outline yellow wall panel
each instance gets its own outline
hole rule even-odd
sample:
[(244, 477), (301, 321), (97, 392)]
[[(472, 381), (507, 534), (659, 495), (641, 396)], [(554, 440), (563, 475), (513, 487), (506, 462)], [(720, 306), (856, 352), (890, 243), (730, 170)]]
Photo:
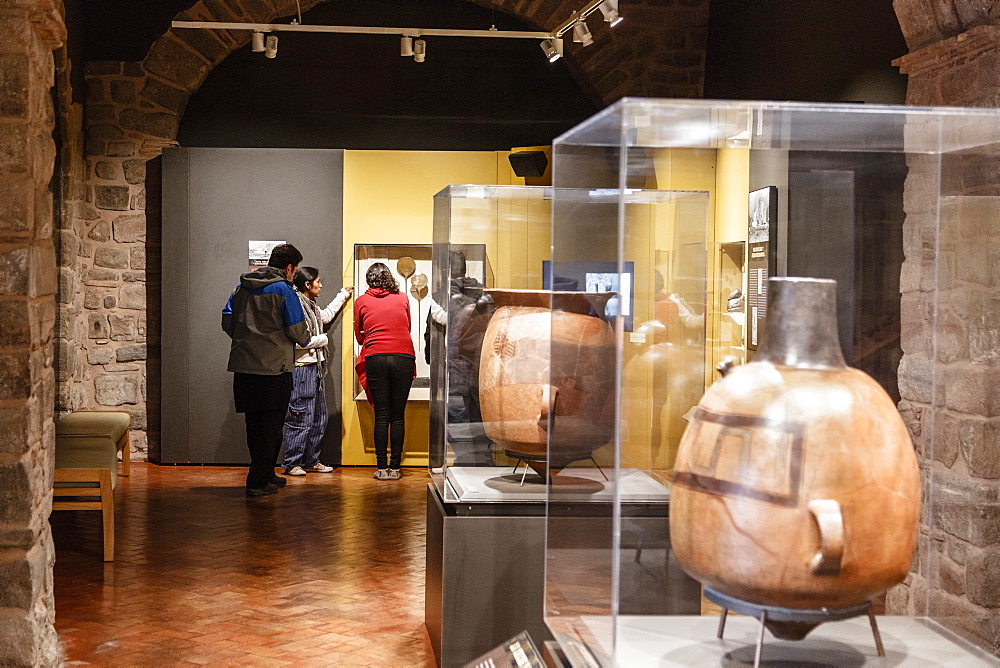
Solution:
[(749, 163), (750, 153), (749, 149), (724, 148), (718, 150), (718, 178), (716, 222), (716, 241), (723, 242), (747, 241), (748, 229), (748, 198), (750, 190), (749, 181)]
[[(431, 244), (433, 224), (433, 196), (449, 184), (508, 184), (516, 182), (504, 152), (362, 151), (344, 151), (344, 265), (342, 269), (344, 285), (354, 285), (353, 252), (355, 244)], [(372, 437), (373, 415), (370, 405), (363, 401), (354, 401), (353, 338), (353, 312), (350, 303), (344, 312), (342, 349), (343, 353), (342, 399), (343, 427), (342, 463), (346, 465), (375, 465)], [(426, 402), (411, 402), (407, 408), (404, 466), (426, 466), (430, 407)]]

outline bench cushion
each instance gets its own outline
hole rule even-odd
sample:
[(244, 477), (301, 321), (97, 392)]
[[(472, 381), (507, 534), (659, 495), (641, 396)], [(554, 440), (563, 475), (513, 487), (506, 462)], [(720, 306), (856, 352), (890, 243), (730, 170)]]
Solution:
[(56, 436), (64, 435), (106, 436), (117, 443), (129, 428), (130, 424), (130, 415), (125, 412), (98, 412), (79, 411), (68, 414), (56, 423)]
[[(115, 442), (107, 437), (93, 437), (77, 436), (66, 438), (61, 438), (57, 435), (55, 451), (55, 468), (107, 468), (111, 473), (112, 486), (114, 486), (117, 478), (117, 451)], [(88, 485), (81, 483), (54, 483), (54, 487), (79, 487)], [(98, 486), (96, 481), (93, 486)]]

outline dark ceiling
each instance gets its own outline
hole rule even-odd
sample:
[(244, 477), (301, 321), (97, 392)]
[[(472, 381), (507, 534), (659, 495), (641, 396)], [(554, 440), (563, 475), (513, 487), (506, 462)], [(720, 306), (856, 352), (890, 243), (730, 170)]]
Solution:
[[(709, 51), (709, 89), (743, 98), (739, 91), (755, 78), (768, 80), (757, 97), (772, 99), (806, 99), (787, 94), (786, 88), (808, 78), (814, 78), (813, 90), (828, 84), (826, 73), (833, 68), (848, 76), (857, 69), (888, 68), (890, 60), (907, 52), (890, 0), (711, 0), (712, 38)], [(195, 4), (195, 0), (64, 0), (78, 34), (82, 35), (80, 54), (87, 60), (142, 60), (153, 41), (167, 30), (174, 15)], [(328, 0), (321, 7), (337, 6), (334, 12), (343, 24), (368, 25), (399, 25), (401, 5), (428, 6), (425, 25), (481, 28), (483, 14), (441, 13), (435, 0), (412, 3), (376, 0)], [(497, 21), (517, 25), (508, 17), (497, 13)], [(622, 0), (623, 12), (627, 17), (629, 0)], [(765, 65), (759, 73), (752, 71), (760, 65)]]
[[(536, 40), (465, 38), (427, 38), (427, 57), (423, 64), (399, 55), (399, 36), (284, 33), (279, 35), (278, 57), (270, 60), (244, 46), (232, 54), (211, 72), (198, 92), (190, 99), (177, 138), (185, 146), (206, 146), (442, 150), (496, 150), (550, 143), (553, 138), (595, 113), (599, 108), (588, 100), (563, 61), (548, 63)], [(508, 17), (462, 0), (384, 0), (359, 13), (356, 2), (328, 1), (303, 14), (306, 24), (487, 28), (494, 22), (500, 30), (529, 29)]]
[(729, 99), (793, 100), (827, 102), (840, 101), (903, 104), (905, 97), (906, 78), (890, 62), (908, 52), (891, 0), (711, 0), (711, 16), (706, 68), (705, 98)]
[[(217, 66), (189, 102), (178, 136), (185, 145), (273, 146), (334, 146), (350, 148), (496, 148), (545, 143), (597, 110), (597, 105), (585, 96), (566, 61), (548, 64), (533, 40), (429, 39), (426, 63), (398, 56), (398, 37), (282, 33), (278, 58), (270, 61), (244, 47)], [(829, 101), (902, 102), (906, 82), (890, 62), (907, 51), (890, 0), (712, 0), (705, 84), (706, 98)], [(140, 61), (177, 13), (195, 4), (193, 0), (66, 0), (72, 59)], [(469, 28), (532, 29), (507, 16), (464, 0), (328, 0), (305, 14), (305, 23)], [(627, 21), (629, 0), (621, 0)]]
[(63, 0), (67, 3), (82, 8), (80, 26), (83, 36), (83, 54), (86, 60), (141, 61), (156, 38), (165, 33), (176, 14), (193, 6), (197, 0), (102, 0), (98, 1), (76, 0)]
[[(599, 110), (574, 79), (565, 61), (548, 64), (535, 40), (428, 38), (427, 59), (423, 64), (400, 56), (398, 36), (280, 33), (278, 57), (269, 60), (245, 47), (235, 51), (214, 69), (188, 103), (177, 138), (185, 146), (325, 147), (387, 149), (491, 150), (550, 143), (553, 138)], [(463, 0), (329, 0), (304, 13), (305, 24), (462, 28), (513, 30), (534, 30), (509, 16)], [(142, 60), (154, 40), (166, 30), (175, 14), (193, 4), (190, 0), (108, 0), (88, 4), (79, 24), (85, 60)]]

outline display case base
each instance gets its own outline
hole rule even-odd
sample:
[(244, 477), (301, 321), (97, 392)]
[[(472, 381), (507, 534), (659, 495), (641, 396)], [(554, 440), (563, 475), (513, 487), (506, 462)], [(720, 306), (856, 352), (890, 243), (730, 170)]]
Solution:
[[(760, 625), (757, 619), (741, 616), (728, 618), (724, 640), (716, 637), (720, 618), (713, 616), (620, 616), (618, 620), (614, 661), (609, 658), (612, 652), (605, 640), (612, 637), (611, 617), (581, 617), (550, 624), (560, 645), (574, 667), (611, 665), (672, 667), (691, 666), (738, 666), (753, 665)], [(823, 624), (802, 641), (770, 641), (764, 646), (761, 666), (873, 666), (974, 668), (999, 665), (1000, 661), (973, 646), (927, 618), (892, 616), (877, 617), (886, 656), (880, 657), (872, 640), (868, 617), (864, 616)]]
[[(544, 619), (546, 522), (544, 496), (534, 502), (506, 503), (444, 501), (435, 484), (429, 484), (427, 499), (425, 621), (438, 664), (447, 668), (464, 665), (525, 630), (539, 646), (552, 638)], [(621, 565), (623, 604), (632, 610), (662, 614), (695, 612), (699, 609), (701, 586), (683, 572), (669, 553), (667, 504), (623, 504), (622, 543), (628, 553)], [(592, 536), (604, 546), (603, 533), (611, 519), (609, 503), (562, 504), (563, 520), (574, 527), (573, 535), (585, 542)]]
[[(456, 515), (450, 504), (444, 504), (434, 485), (428, 485), (425, 599), (425, 621), (438, 665), (447, 668), (463, 666), (518, 633), (525, 631), (539, 644), (552, 638), (543, 620), (545, 519), (544, 514)], [(478, 504), (485, 509), (497, 504)], [(513, 512), (517, 507), (503, 506)]]
[[(460, 502), (546, 502), (546, 483), (537, 474), (531, 473), (525, 475), (522, 463), (520, 471), (513, 467), (449, 467), (446, 472), (446, 481)], [(609, 503), (613, 500), (614, 486), (599, 468), (564, 468), (552, 478), (551, 485), (560, 502), (575, 503), (592, 502)], [(617, 482), (621, 502), (665, 503), (669, 502), (669, 490), (662, 484), (638, 469), (623, 469), (618, 473)]]

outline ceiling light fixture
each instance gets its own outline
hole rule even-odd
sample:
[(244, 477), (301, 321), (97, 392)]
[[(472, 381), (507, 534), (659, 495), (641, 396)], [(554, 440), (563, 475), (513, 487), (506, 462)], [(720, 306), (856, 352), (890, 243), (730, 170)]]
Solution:
[(618, 6), (618, 0), (602, 0), (598, 6), (604, 16), (604, 20), (612, 27), (617, 25), (624, 19), (619, 15)]
[(414, 43), (413, 53), (414, 61), (418, 63), (424, 63), (426, 51), (426, 42), (422, 39), (417, 39)]
[(400, 50), (400, 55), (403, 57), (410, 57), (414, 55), (413, 46), (413, 39), (409, 36), (405, 35), (401, 37)]
[(259, 31), (254, 31), (252, 35), (252, 52), (259, 53), (265, 51), (265, 37), (263, 32)]
[(276, 58), (278, 46), (278, 37), (275, 35), (267, 35), (265, 45), (265, 57), (272, 59)]
[(584, 19), (581, 19), (574, 24), (573, 31), (573, 41), (577, 43), (581, 43), (582, 47), (586, 47), (590, 45), (594, 42), (591, 32)]
[(542, 41), (540, 46), (550, 63), (557, 61), (563, 56), (563, 40), (558, 38), (550, 38)]

